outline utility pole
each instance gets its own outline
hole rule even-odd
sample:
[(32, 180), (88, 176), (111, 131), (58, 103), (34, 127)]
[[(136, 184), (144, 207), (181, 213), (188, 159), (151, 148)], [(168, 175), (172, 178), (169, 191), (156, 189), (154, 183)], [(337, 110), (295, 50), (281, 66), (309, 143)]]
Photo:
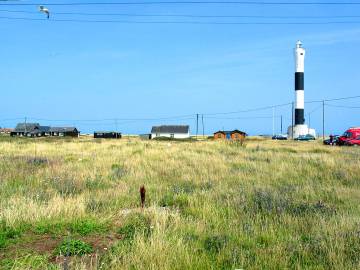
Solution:
[(294, 127), (294, 102), (292, 102), (292, 118), (291, 133), (291, 138), (294, 139), (294, 135), (293, 131)]
[(283, 117), (281, 114), (281, 134), (283, 134)]
[(275, 107), (273, 107), (272, 120), (273, 124), (272, 122), (273, 135), (274, 137), (275, 133)]
[(204, 138), (204, 116), (202, 113), (202, 132)]
[(323, 130), (323, 140), (325, 140), (325, 102), (323, 99), (322, 103), (323, 111), (322, 116), (323, 128), (322, 126)]
[(115, 119), (115, 125), (116, 131), (115, 129), (116, 135), (116, 139), (118, 139), (118, 121), (119, 120)]
[(26, 135), (27, 133), (27, 119), (25, 116), (25, 123), (24, 121), (25, 125), (24, 124), (25, 128), (25, 134), (23, 135), (28, 136)]
[(196, 114), (196, 140), (198, 137), (198, 128), (199, 114)]
[(308, 129), (308, 133), (310, 133), (311, 125), (311, 113), (308, 114), (308, 120), (309, 118), (308, 123), (309, 121)]

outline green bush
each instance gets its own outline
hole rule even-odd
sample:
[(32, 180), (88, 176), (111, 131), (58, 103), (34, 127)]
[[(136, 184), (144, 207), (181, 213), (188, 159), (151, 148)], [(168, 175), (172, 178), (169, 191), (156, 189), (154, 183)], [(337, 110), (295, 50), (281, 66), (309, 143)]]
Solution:
[(94, 252), (93, 251), (93, 249), (91, 245), (80, 240), (74, 240), (66, 239), (61, 243), (55, 251), (56, 256), (57, 255), (72, 256), (80, 256)]

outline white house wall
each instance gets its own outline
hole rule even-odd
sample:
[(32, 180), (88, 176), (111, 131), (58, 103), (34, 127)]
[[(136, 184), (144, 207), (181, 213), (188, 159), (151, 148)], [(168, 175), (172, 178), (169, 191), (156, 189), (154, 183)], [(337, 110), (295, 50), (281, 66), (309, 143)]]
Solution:
[(151, 136), (152, 139), (158, 137), (166, 137), (171, 138), (171, 134), (174, 134), (174, 137), (172, 138), (179, 139), (185, 139), (190, 137), (190, 133), (185, 134), (183, 133), (152, 133)]

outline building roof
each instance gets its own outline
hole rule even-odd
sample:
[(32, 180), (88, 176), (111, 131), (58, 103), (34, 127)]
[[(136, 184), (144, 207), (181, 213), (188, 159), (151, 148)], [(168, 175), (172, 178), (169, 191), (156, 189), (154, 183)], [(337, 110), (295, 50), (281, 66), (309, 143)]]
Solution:
[(237, 130), (232, 130), (234, 131), (220, 131), (214, 132), (214, 134), (219, 133), (225, 134), (229, 134), (238, 133), (246, 135), (246, 132), (241, 131)]
[(67, 132), (78, 132), (77, 128), (75, 127), (51, 127), (49, 131), (52, 132), (62, 133)]
[(153, 126), (151, 132), (152, 133), (179, 133), (188, 134), (189, 132), (189, 126), (187, 125), (163, 125), (161, 126)]
[(105, 134), (111, 134), (116, 133), (121, 134), (121, 132), (111, 131), (96, 131), (93, 133), (100, 134), (98, 133)]
[(38, 123), (18, 123), (17, 126), (16, 126), (14, 131), (17, 132), (26, 132), (24, 131), (29, 132), (34, 131), (36, 129), (40, 128), (40, 124)]

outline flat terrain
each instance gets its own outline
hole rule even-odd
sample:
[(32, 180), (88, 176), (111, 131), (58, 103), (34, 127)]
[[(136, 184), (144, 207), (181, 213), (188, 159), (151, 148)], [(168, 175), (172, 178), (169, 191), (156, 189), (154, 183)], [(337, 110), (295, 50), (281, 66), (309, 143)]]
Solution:
[[(360, 148), (325, 147), (319, 142), (283, 142), (252, 138), (243, 145), (216, 141), (182, 142), (154, 141), (141, 141), (135, 138), (118, 140), (69, 139), (20, 139), (0, 137), (0, 269), (63, 269), (64, 260), (73, 269), (319, 269), (360, 269)], [(146, 188), (146, 204), (144, 210), (140, 208), (139, 187), (144, 184)]]

